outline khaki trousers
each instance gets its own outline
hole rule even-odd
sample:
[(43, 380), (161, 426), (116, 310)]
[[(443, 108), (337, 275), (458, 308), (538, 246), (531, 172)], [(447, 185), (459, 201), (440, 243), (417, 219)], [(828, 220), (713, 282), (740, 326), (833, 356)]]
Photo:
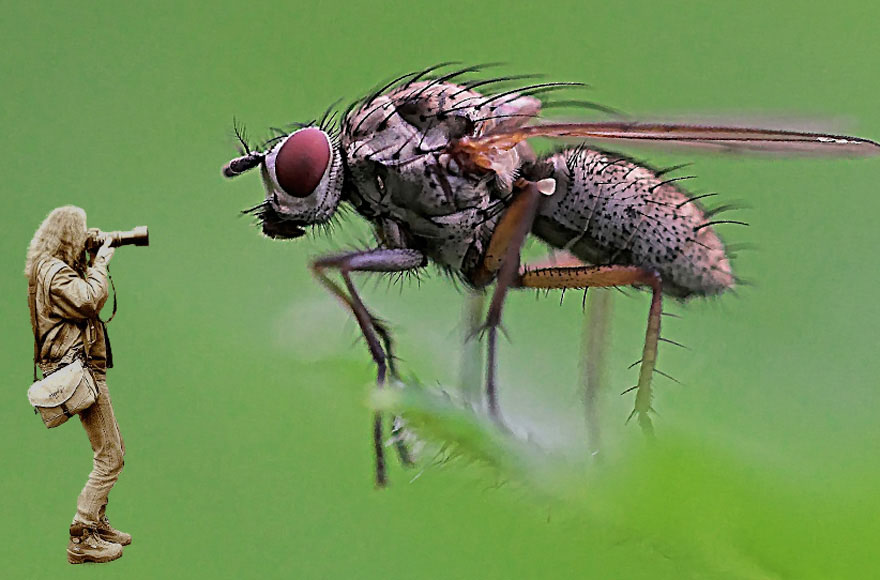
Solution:
[(124, 445), (114, 413), (104, 373), (94, 372), (98, 390), (98, 396), (95, 403), (79, 415), (82, 424), (87, 434), (93, 450), (93, 467), (86, 484), (79, 496), (77, 504), (77, 511), (72, 522), (95, 528), (104, 516), (109, 493), (116, 482), (123, 467)]

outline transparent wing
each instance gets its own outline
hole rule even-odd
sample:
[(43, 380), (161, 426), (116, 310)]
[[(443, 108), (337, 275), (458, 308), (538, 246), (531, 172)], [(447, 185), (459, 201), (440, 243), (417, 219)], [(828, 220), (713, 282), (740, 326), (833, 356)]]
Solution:
[(588, 123), (557, 123), (507, 128), (496, 130), (475, 138), (464, 138), (453, 144), (453, 150), (470, 157), (477, 166), (491, 168), (494, 154), (510, 149), (520, 142), (533, 137), (566, 138), (580, 138), (586, 140), (610, 140), (709, 149), (738, 152), (761, 152), (791, 154), (813, 154), (835, 156), (880, 155), (880, 144), (867, 139), (841, 135), (756, 128), (690, 125), (670, 123), (641, 123), (613, 121)]

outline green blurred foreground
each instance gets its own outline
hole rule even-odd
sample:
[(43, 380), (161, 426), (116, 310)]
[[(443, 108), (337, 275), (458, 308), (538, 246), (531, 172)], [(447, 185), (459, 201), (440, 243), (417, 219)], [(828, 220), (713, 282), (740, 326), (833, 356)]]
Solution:
[[(739, 275), (754, 284), (717, 300), (668, 305), (663, 334), (693, 350), (662, 346), (658, 367), (684, 383), (655, 378), (658, 441), (646, 446), (636, 425), (623, 425), (633, 400), (617, 394), (634, 383), (649, 301), (643, 293), (616, 297), (602, 406), (602, 463), (589, 461), (578, 375), (582, 313), (579, 295), (542, 299), (516, 292), (504, 310), (509, 335), (500, 352), (500, 402), (518, 437), (494, 436), (481, 418), (437, 394), (438, 385), (458, 385), (463, 356), (462, 296), (440, 275), (399, 288), (359, 278), (367, 303), (393, 324), (405, 370), (428, 386), (372, 401), (364, 388), (374, 376), (352, 320), (307, 274), (308, 259), (368, 238), (362, 222), (351, 217), (329, 237), (277, 244), (264, 239), (238, 211), (259, 202), (264, 193), (255, 174), (226, 183), (218, 171), (235, 153), (231, 121), (237, 117), (257, 140), (271, 127), (316, 117), (341, 96), (343, 106), (385, 79), (441, 61), (510, 62), (488, 74), (544, 73), (548, 80), (586, 81), (595, 88), (573, 96), (653, 118), (717, 115), (735, 119), (819, 119), (821, 127), (880, 139), (878, 5), (844, 0), (832, 4), (635, 2), (595, 5), (581, 2), (477, 4), (349, 3), (4, 3), (0, 21), (2, 94), (0, 159), (4, 159), (0, 361), (8, 376), (0, 395), (0, 576), (7, 578), (382, 578), (495, 579), (870, 578), (875, 574), (880, 533), (880, 439), (877, 341), (880, 231), (876, 226), (880, 161), (732, 157), (633, 151), (659, 167), (694, 161), (687, 186), (695, 194), (719, 191), (718, 203), (740, 202), (750, 208), (730, 215), (752, 227), (720, 229), (727, 242), (752, 244), (733, 263)], [(150, 248), (120, 248), (112, 264), (121, 309), (110, 327), (117, 364), (108, 381), (127, 448), (126, 467), (109, 503), (112, 522), (135, 536), (123, 559), (105, 566), (73, 568), (64, 561), (67, 526), (90, 465), (87, 439), (75, 422), (48, 432), (26, 404), (31, 349), (22, 268), (28, 239), (50, 209), (70, 202), (87, 208), (90, 224), (108, 229), (150, 226)], [(404, 472), (391, 461), (391, 488), (380, 493), (372, 488), (371, 403), (403, 410), (428, 442), (420, 468)]]
[(659, 441), (628, 445), (609, 458), (602, 454), (587, 462), (583, 448), (579, 458), (561, 450), (543, 448), (531, 433), (503, 434), (488, 419), (455, 402), (455, 396), (438, 388), (408, 386), (372, 394), (373, 408), (405, 415), (411, 430), (423, 438), (423, 454), (434, 459), (423, 469), (428, 473), (452, 464), (480, 465), (487, 478), (511, 485), (548, 509), (548, 521), (558, 511), (566, 518), (576, 518), (605, 531), (606, 550), (611, 546), (640, 545), (691, 571), (711, 569), (713, 577), (784, 578), (861, 577), (875, 553), (874, 545), (841, 541), (843, 537), (876, 537), (880, 527), (874, 513), (864, 513), (865, 499), (879, 481), (875, 473), (870, 481), (852, 482), (838, 474), (833, 485), (823, 482), (794, 482), (778, 472), (778, 465), (731, 452), (718, 444), (699, 441), (684, 433), (668, 433)]

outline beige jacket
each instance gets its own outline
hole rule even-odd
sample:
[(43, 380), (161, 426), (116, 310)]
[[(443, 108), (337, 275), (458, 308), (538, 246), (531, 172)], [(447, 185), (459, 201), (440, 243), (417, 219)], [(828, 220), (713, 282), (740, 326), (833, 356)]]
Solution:
[(80, 351), (86, 343), (90, 367), (100, 370), (106, 370), (108, 355), (105, 340), (105, 325), (99, 318), (100, 311), (108, 297), (107, 260), (97, 257), (84, 278), (67, 264), (57, 259), (47, 259), (38, 265), (35, 283), (33, 287), (37, 336), (40, 340), (39, 362), (41, 367), (55, 367), (57, 362), (70, 362), (76, 351)]

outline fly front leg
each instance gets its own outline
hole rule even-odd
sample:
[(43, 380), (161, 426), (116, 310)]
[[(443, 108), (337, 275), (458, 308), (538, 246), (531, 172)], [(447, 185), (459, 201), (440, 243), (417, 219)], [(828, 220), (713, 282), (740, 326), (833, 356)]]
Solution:
[[(390, 334), (383, 324), (367, 309), (359, 295), (350, 277), (350, 272), (378, 272), (385, 273), (402, 272), (416, 269), (426, 265), (426, 257), (420, 252), (408, 249), (377, 249), (368, 251), (329, 256), (315, 260), (311, 265), (312, 272), (323, 285), (348, 307), (355, 317), (366, 341), (371, 355), (377, 366), (377, 389), (384, 386), (388, 369), (394, 374), (393, 354), (391, 350), (392, 344)], [(387, 482), (383, 444), (382, 416), (376, 411), (373, 422), (373, 442), (376, 461), (376, 484), (382, 488)], [(345, 289), (328, 277), (326, 271), (331, 269), (339, 271), (345, 285)], [(409, 456), (400, 440), (398, 447), (401, 458), (405, 463), (409, 461)]]
[(653, 435), (653, 425), (649, 414), (651, 410), (652, 392), (651, 382), (656, 363), (661, 322), (662, 306), (661, 277), (657, 272), (636, 266), (612, 266), (553, 267), (530, 270), (527, 268), (518, 276), (516, 286), (524, 288), (553, 289), (569, 289), (594, 287), (631, 286), (649, 286), (652, 292), (652, 296), (638, 382), (636, 386), (636, 399), (634, 409), (630, 417), (636, 416), (644, 433), (649, 436)]

